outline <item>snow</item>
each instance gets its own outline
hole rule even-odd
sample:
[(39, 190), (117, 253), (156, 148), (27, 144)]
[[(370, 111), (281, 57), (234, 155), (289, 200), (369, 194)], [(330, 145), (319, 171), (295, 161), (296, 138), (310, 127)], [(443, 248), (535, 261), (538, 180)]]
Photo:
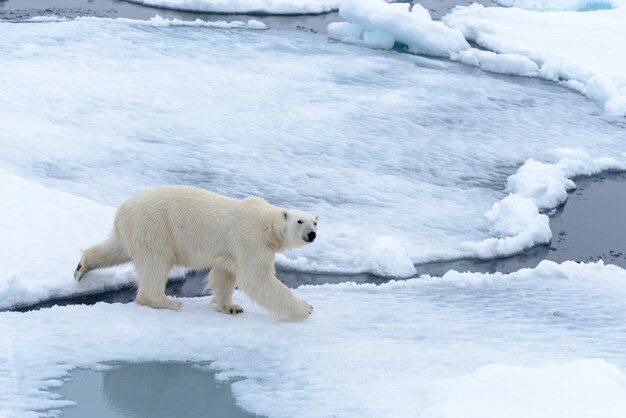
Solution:
[(626, 377), (619, 369), (600, 359), (586, 359), (560, 365), (538, 368), (528, 368), (496, 364), (483, 367), (453, 383), (444, 401), (427, 410), (424, 415), (445, 418), (474, 418), (499, 417), (516, 418), (539, 417), (551, 418), (555, 417), (584, 418), (590, 417), (617, 418), (622, 417), (626, 408)]
[(449, 26), (463, 31), (465, 37), (483, 47), (498, 53), (512, 53), (526, 56), (539, 67), (539, 76), (548, 80), (559, 81), (602, 103), (607, 113), (626, 117), (626, 77), (623, 72), (626, 67), (626, 50), (623, 46), (623, 41), (626, 37), (626, 4), (618, 2), (615, 9), (584, 12), (569, 11), (551, 12), (532, 11), (515, 8), (486, 8), (477, 4), (467, 7), (456, 7), (451, 14), (444, 16), (443, 21)]
[[(274, 204), (320, 213), (319, 237), (313, 245), (276, 257), (280, 266), (307, 272), (373, 273), (393, 277), (413, 276), (415, 263), (474, 256), (485, 257), (508, 255), (549, 239), (543, 211), (562, 203), (573, 176), (624, 167), (623, 127), (611, 119), (597, 116), (597, 106), (568, 90), (535, 82), (470, 73), (459, 64), (326, 42), (323, 37), (305, 34), (164, 24), (163, 20), (141, 21), (86, 18), (67, 21), (0, 24), (0, 77), (4, 99), (0, 103), (0, 168), (4, 211), (22, 219), (4, 222), (0, 284), (2, 307), (29, 304), (46, 298), (99, 291), (132, 283), (132, 267), (95, 273), (79, 286), (70, 278), (82, 248), (107, 237), (115, 207), (130, 196), (152, 186), (169, 183), (190, 184), (235, 197), (261, 195)], [(506, 207), (509, 192), (531, 201), (520, 207)], [(507, 179), (531, 158), (537, 162), (518, 172), (519, 180), (507, 187)], [(47, 213), (58, 227), (46, 222)]]
[(382, 0), (342, 0), (339, 13), (342, 17), (352, 23), (331, 23), (328, 28), (330, 38), (350, 43), (360, 44), (365, 46), (383, 49), (391, 49), (394, 45), (391, 39), (406, 45), (409, 51), (418, 54), (447, 57), (452, 52), (458, 52), (469, 47), (462, 34), (457, 30), (448, 28), (442, 22), (433, 22), (428, 12), (421, 4), (395, 3), (388, 3)]
[(103, 367), (103, 362), (209, 361), (220, 379), (239, 378), (232, 386), (237, 403), (251, 412), (268, 417), (318, 417), (327, 416), (360, 417), (392, 416), (441, 417), (468, 417), (458, 409), (466, 404), (485, 417), (514, 416), (500, 413), (506, 408), (529, 412), (533, 404), (541, 407), (536, 416), (567, 416), (574, 406), (581, 413), (597, 407), (597, 417), (624, 416), (626, 399), (623, 320), (626, 309), (626, 271), (600, 262), (587, 264), (542, 262), (536, 269), (525, 269), (508, 275), (449, 272), (441, 278), (425, 277), (375, 286), (350, 283), (300, 287), (294, 292), (315, 306), (315, 314), (302, 323), (280, 322), (236, 292), (235, 301), (243, 305), (246, 313), (233, 317), (214, 312), (206, 298), (183, 299), (183, 309), (177, 312), (151, 309), (131, 303), (57, 307), (24, 313), (0, 312), (0, 402), (7, 417), (35, 417), (34, 410), (62, 407), (70, 402), (47, 392), (76, 367)]
[(400, 277), (408, 277), (415, 276), (417, 272), (413, 264), (406, 251), (405, 246), (397, 238), (390, 236), (382, 236), (377, 239), (371, 247), (368, 259), (370, 263), (369, 271), (375, 274), (383, 276)]
[(279, 15), (284, 14), (288, 15), (315, 14), (327, 13), (339, 8), (340, 0), (125, 0), (130, 2), (150, 6), (154, 6), (169, 9), (185, 11), (214, 13), (235, 14), (239, 13), (246, 14), (268, 14)]
[(499, 4), (504, 6), (521, 8), (530, 10), (545, 11), (589, 11), (605, 9), (609, 9), (625, 5), (626, 3), (624, 0), (494, 0)]
[(550, 242), (552, 235), (549, 225), (549, 220), (547, 216), (539, 213), (536, 206), (530, 200), (515, 194), (511, 194), (495, 204), (484, 216), (492, 223), (491, 230), (495, 237), (485, 239), (479, 242), (466, 242), (462, 244), (466, 249), (469, 257), (476, 257), (486, 259), (516, 254), (537, 244), (546, 244)]

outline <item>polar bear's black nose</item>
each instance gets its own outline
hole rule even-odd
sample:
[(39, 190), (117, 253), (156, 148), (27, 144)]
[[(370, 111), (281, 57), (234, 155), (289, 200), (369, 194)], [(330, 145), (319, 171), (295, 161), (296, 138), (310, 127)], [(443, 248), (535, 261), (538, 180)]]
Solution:
[(309, 232), (307, 235), (307, 237), (310, 242), (314, 241), (314, 240), (316, 237), (316, 233), (314, 232)]

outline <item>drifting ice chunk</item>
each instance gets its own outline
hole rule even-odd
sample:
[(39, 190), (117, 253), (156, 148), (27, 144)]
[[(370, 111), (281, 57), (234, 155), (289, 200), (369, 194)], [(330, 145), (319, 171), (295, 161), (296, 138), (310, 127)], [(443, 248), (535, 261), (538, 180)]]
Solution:
[(335, 22), (328, 25), (329, 38), (340, 40), (343, 42), (364, 46), (377, 49), (392, 49), (395, 43), (395, 38), (387, 33), (379, 31), (373, 31), (365, 30), (359, 25), (347, 22)]
[[(396, 41), (406, 45), (411, 53), (448, 57), (451, 52), (458, 52), (469, 47), (463, 36), (458, 30), (449, 28), (440, 22), (434, 22), (427, 11), (419, 4), (410, 5), (406, 3), (387, 3), (381, 0), (346, 0), (341, 3), (339, 12), (342, 17), (363, 29), (362, 37), (354, 37), (359, 32), (356, 28), (345, 26), (329, 25), (329, 36), (334, 39), (351, 43), (357, 43), (378, 48), (385, 46), (389, 49), (393, 47), (392, 38)], [(367, 35), (367, 30), (375, 34)]]
[(330, 24), (327, 29), (329, 34), (329, 37), (333, 39), (342, 40), (343, 42), (354, 43), (358, 43), (362, 42), (363, 32), (364, 34), (364, 29), (359, 25), (348, 22), (335, 22)]

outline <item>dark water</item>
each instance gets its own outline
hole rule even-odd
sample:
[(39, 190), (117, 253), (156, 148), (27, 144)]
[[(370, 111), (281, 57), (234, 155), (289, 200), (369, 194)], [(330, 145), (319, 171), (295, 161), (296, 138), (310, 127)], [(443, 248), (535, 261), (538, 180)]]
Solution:
[(552, 245), (557, 251), (552, 250), (546, 258), (559, 262), (569, 259), (573, 259), (577, 261), (595, 261), (602, 259), (607, 263), (615, 264), (626, 269), (626, 214), (623, 210), (626, 206), (626, 173), (613, 173), (594, 177), (586, 178), (576, 181), (578, 188), (570, 196), (564, 207), (560, 208), (551, 225), (554, 237)]
[(70, 380), (52, 392), (59, 393), (65, 399), (77, 401), (77, 405), (62, 409), (63, 418), (171, 418), (178, 417), (195, 418), (224, 417), (241, 418), (258, 416), (247, 412), (236, 404), (231, 391), (230, 382), (221, 383), (216, 380), (214, 373), (205, 367), (201, 369), (189, 363), (164, 362), (154, 363), (123, 364), (117, 365), (103, 372), (90, 370), (76, 369), (71, 373)]
[(551, 245), (537, 246), (521, 254), (506, 258), (487, 260), (461, 260), (450, 262), (425, 264), (417, 267), (419, 273), (424, 274), (441, 275), (451, 268), (459, 271), (496, 272), (508, 273), (523, 268), (533, 268), (543, 259), (558, 262), (569, 260), (580, 262), (588, 262), (600, 260), (626, 268), (626, 217), (623, 209), (626, 205), (626, 173), (605, 173), (598, 176), (574, 178), (577, 189), (569, 193), (567, 202), (557, 209), (550, 219), (550, 225), (553, 235)]

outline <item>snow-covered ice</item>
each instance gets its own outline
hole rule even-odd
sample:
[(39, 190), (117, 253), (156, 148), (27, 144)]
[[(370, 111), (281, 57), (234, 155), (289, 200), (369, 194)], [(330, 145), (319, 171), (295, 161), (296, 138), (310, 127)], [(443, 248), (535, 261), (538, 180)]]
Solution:
[[(517, 7), (485, 7), (477, 3), (467, 7), (458, 6), (440, 22), (432, 21), (428, 11), (418, 4), (388, 3), (383, 0), (344, 0), (338, 13), (349, 22), (331, 23), (328, 28), (330, 38), (349, 43), (380, 49), (392, 49), (397, 42), (405, 45), (409, 52), (450, 58), (491, 72), (536, 77), (559, 82), (603, 104), (607, 113), (626, 117), (626, 49), (622, 46), (626, 35), (626, 2), (621, 0), (602, 2), (570, 1), (502, 1), (503, 4)], [(490, 51), (471, 48), (467, 41), (474, 42)]]
[[(424, 68), (425, 59), (399, 53), (356, 48), (307, 34), (179, 26), (159, 20), (145, 21), (90, 19), (0, 25), (2, 99), (0, 103), (0, 171), (24, 179), (3, 182), (3, 205), (24, 219), (8, 226), (3, 238), (3, 262), (0, 266), (2, 307), (46, 297), (93, 291), (99, 286), (116, 286), (132, 281), (132, 269), (101, 273), (93, 288), (76, 286), (70, 277), (81, 248), (106, 237), (112, 221), (114, 207), (133, 194), (165, 182), (191, 184), (236, 197), (259, 195), (278, 205), (295, 207), (322, 215), (316, 244), (278, 257), (281, 266), (308, 271), (341, 272), (370, 272), (391, 276), (413, 275), (412, 263), (471, 256), (490, 257), (518, 252), (549, 237), (541, 210), (547, 207), (533, 200), (524, 209), (506, 210), (507, 193), (525, 193), (518, 182), (506, 190), (507, 179), (530, 158), (557, 170), (536, 178), (535, 194), (545, 187), (561, 196), (550, 204), (561, 202), (569, 185), (561, 178), (624, 166), (623, 125), (599, 115), (597, 105), (567, 90), (533, 81), (468, 72), (463, 65), (438, 61)], [(48, 228), (42, 219), (49, 211), (66, 230)], [(33, 284), (50, 281), (46, 293)], [(36, 253), (27, 244), (37, 236)], [(516, 214), (506, 225), (497, 219)], [(14, 240), (20, 243), (19, 251), (12, 249)], [(572, 156), (564, 148), (577, 149)], [(391, 250), (398, 258), (385, 256)]]
[[(542, 262), (535, 270), (526, 269), (510, 274), (475, 274), (451, 272), (440, 278), (425, 277), (375, 286), (347, 284), (299, 287), (295, 292), (315, 306), (315, 314), (304, 323), (281, 322), (256, 307), (239, 292), (234, 297), (247, 311), (233, 318), (213, 311), (207, 298), (184, 299), (182, 311), (161, 311), (132, 304), (104, 304), (58, 307), (24, 313), (0, 312), (0, 404), (6, 417), (34, 417), (32, 410), (61, 407), (69, 403), (47, 392), (74, 368), (99, 366), (104, 362), (187, 361), (211, 361), (221, 380), (241, 376), (232, 386), (237, 403), (256, 414), (274, 417), (372, 417), (389, 416), (481, 418), (517, 416), (506, 411), (532, 412), (532, 417), (579, 416), (593, 408), (601, 418), (626, 415), (626, 361), (622, 351), (626, 343), (623, 321), (626, 310), (626, 271), (611, 265)], [(471, 407), (478, 415), (469, 415), (461, 407)]]
[(303, 14), (318, 14), (330, 12), (339, 8), (340, 0), (125, 0), (131, 2), (151, 6), (184, 11), (188, 11), (231, 14), (241, 13), (252, 14), (296, 15)]
[(471, 374), (455, 381), (441, 393), (446, 399), (428, 406), (422, 415), (444, 418), (474, 418), (497, 417), (518, 418), (539, 417), (552, 418), (556, 417), (579, 418), (597, 417), (608, 418), (621, 418), (626, 410), (626, 397), (624, 391), (626, 384), (626, 376), (617, 368), (600, 359), (588, 359), (542, 368), (529, 368), (495, 364), (483, 367)]
[[(467, 7), (458, 7), (442, 19), (448, 26), (462, 30), (466, 38), (485, 48), (500, 53), (512, 53), (526, 56), (538, 66), (538, 76), (553, 81), (561, 81), (568, 86), (603, 104), (607, 112), (620, 116), (626, 116), (626, 49), (623, 44), (626, 37), (626, 2), (615, 2), (616, 8), (584, 12), (574, 11), (543, 12), (516, 8), (483, 7), (477, 4)], [(546, 4), (555, 2), (541, 2)]]

